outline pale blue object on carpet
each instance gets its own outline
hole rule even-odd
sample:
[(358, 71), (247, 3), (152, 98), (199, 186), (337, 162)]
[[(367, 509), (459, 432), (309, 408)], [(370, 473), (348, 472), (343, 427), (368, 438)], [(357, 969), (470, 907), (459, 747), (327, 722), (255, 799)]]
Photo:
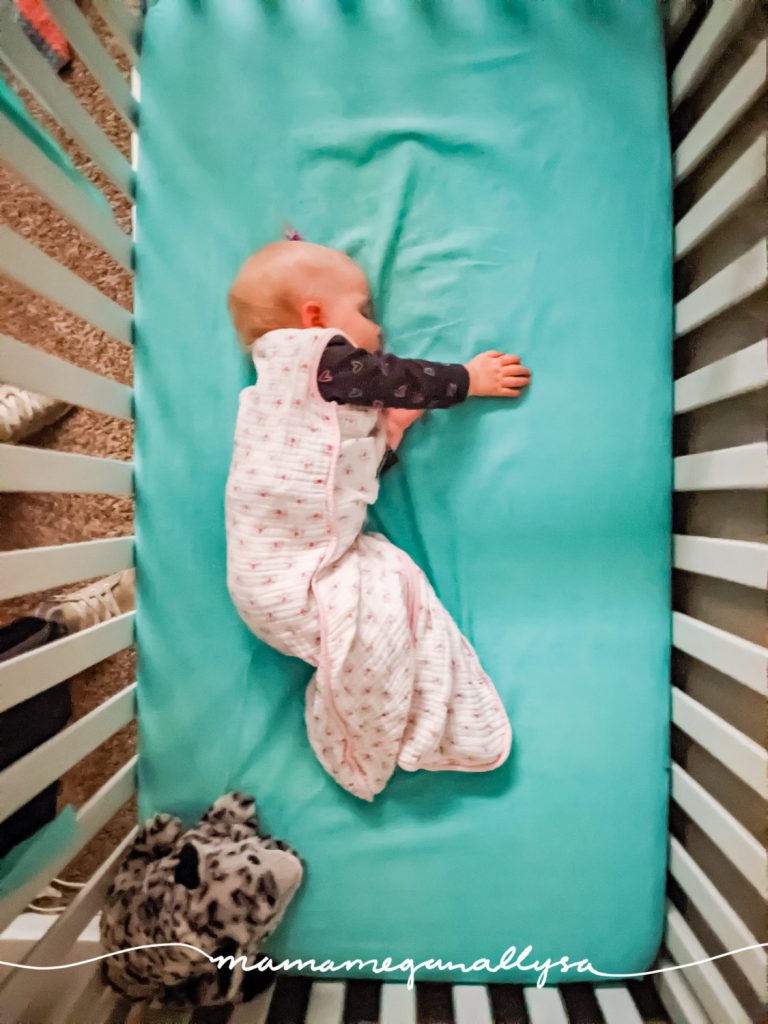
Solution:
[[(304, 885), (270, 947), (275, 958), (496, 960), (509, 945), (532, 946), (534, 957), (587, 959), (601, 971), (627, 973), (649, 968), (662, 931), (669, 759), (669, 556), (671, 383), (670, 176), (661, 36), (653, 0), (270, 0), (161, 0), (149, 9), (143, 50), (137, 313), (140, 817), (167, 810), (191, 822), (221, 793), (236, 787), (255, 794), (266, 825), (301, 851), (309, 866)], [(287, 220), (307, 238), (349, 251), (368, 272), (391, 352), (461, 362), (487, 347), (517, 353), (534, 373), (530, 391), (521, 401), (471, 399), (456, 409), (432, 411), (409, 431), (369, 523), (410, 551), (476, 648), (508, 708), (514, 735), (511, 759), (493, 774), (398, 773), (371, 806), (342, 791), (321, 769), (306, 740), (303, 695), (312, 669), (264, 647), (241, 624), (226, 591), (223, 503), (239, 390), (252, 379), (227, 319), (225, 292), (243, 257), (280, 234)], [(421, 972), (420, 979), (535, 982), (530, 972)], [(548, 981), (589, 980), (554, 970)]]

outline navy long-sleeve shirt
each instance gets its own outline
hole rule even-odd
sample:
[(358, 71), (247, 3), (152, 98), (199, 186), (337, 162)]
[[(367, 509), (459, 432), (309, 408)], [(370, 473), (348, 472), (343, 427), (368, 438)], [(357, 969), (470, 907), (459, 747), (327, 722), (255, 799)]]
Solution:
[[(323, 352), (318, 367), (317, 379), (319, 392), (326, 401), (335, 401), (342, 404), (414, 409), (447, 408), (465, 400), (469, 389), (469, 373), (463, 364), (400, 357), (380, 351), (373, 352), (354, 346), (345, 336), (337, 335), (330, 340)], [(388, 447), (381, 465), (381, 473), (399, 461), (395, 451)]]

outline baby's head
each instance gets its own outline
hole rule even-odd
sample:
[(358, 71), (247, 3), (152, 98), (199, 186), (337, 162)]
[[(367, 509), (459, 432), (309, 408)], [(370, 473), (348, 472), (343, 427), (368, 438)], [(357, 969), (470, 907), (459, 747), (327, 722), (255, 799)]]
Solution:
[(375, 352), (380, 346), (380, 329), (373, 320), (370, 295), (365, 275), (351, 259), (341, 252), (305, 241), (292, 240), (271, 243), (250, 256), (239, 270), (229, 292), (228, 307), (240, 341), (246, 349), (263, 334), (279, 328), (336, 328), (357, 346)]

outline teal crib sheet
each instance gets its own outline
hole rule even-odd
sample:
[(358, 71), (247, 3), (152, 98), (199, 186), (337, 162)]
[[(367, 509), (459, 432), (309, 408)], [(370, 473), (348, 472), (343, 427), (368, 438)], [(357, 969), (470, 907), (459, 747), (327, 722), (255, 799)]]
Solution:
[[(149, 10), (143, 47), (137, 253), (136, 360), (140, 818), (168, 810), (190, 823), (218, 795), (235, 787), (255, 794), (267, 826), (300, 850), (309, 864), (304, 885), (270, 947), (274, 958), (491, 961), (513, 945), (537, 958), (588, 960), (600, 971), (624, 973), (646, 970), (658, 947), (663, 921), (669, 721), (669, 550), (671, 393), (670, 180), (662, 50), (654, 0), (158, 0)], [(312, 669), (259, 643), (240, 622), (226, 591), (223, 503), (239, 390), (253, 379), (238, 350), (224, 305), (228, 282), (247, 253), (278, 236), (287, 220), (309, 239), (348, 250), (368, 273), (389, 349), (402, 355), (461, 362), (487, 347), (517, 353), (534, 373), (530, 390), (520, 401), (471, 399), (452, 410), (432, 410), (408, 432), (369, 522), (414, 556), (474, 646), (507, 705), (515, 736), (509, 761), (493, 774), (398, 773), (371, 806), (342, 791), (320, 768), (306, 740), (303, 697)], [(536, 982), (522, 966), (497, 972), (421, 970), (420, 980)], [(554, 969), (548, 983), (589, 979)], [(334, 976), (376, 977), (373, 967)]]

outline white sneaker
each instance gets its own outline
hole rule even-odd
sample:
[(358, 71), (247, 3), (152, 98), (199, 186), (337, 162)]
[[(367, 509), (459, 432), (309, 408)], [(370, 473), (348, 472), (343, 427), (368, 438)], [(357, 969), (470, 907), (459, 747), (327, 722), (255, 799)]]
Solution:
[(58, 400), (6, 384), (0, 384), (0, 443), (15, 443), (30, 436), (59, 419), (73, 407)]
[(33, 614), (37, 617), (60, 623), (71, 633), (84, 629), (118, 616), (133, 609), (135, 604), (135, 569), (128, 569), (121, 572), (102, 579), (88, 586), (42, 602)]
[[(25, 912), (34, 912), (44, 914), (48, 914), (59, 913), (66, 908), (66, 903), (61, 902), (64, 894), (53, 885), (49, 883), (36, 897), (36, 898), (25, 907)], [(40, 902), (55, 898), (58, 902), (53, 905)]]
[[(51, 881), (37, 896), (34, 901), (30, 902), (25, 909), (29, 912), (46, 913), (59, 913), (67, 908), (70, 902), (85, 885), (85, 882), (71, 882), (55, 876)], [(53, 898), (58, 901), (56, 905), (45, 904), (41, 905), (41, 901), (45, 901)], [(57, 885), (63, 887), (64, 891), (60, 890)]]

